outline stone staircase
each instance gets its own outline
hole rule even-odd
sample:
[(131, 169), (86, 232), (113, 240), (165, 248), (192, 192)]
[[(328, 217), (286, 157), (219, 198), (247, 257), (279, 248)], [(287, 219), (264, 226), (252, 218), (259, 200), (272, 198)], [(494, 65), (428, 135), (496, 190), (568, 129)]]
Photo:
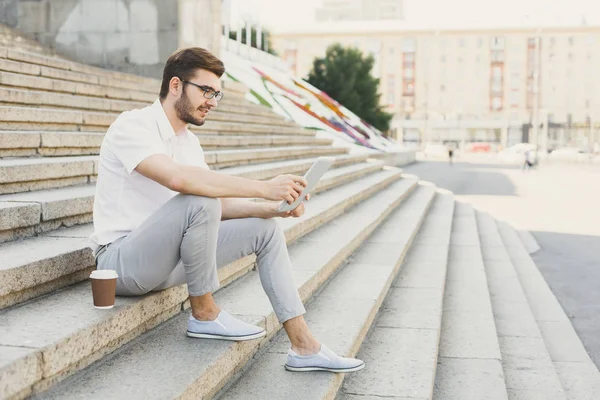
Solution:
[(356, 374), (290, 373), (282, 369), (289, 344), (260, 285), (251, 255), (219, 269), (221, 288), (215, 295), (218, 304), (238, 317), (266, 328), (265, 339), (238, 343), (187, 338), (184, 333), (189, 310), (185, 285), (139, 297), (118, 298), (113, 310), (94, 310), (88, 276), (94, 265), (88, 243), (99, 147), (106, 128), (120, 111), (143, 106), (156, 99), (158, 81), (109, 71), (12, 48), (0, 48), (0, 222), (0, 399), (168, 399), (231, 398), (254, 399), (372, 399), (384, 397), (406, 399), (600, 399), (600, 374), (588, 357), (570, 323), (532, 261), (516, 231), (465, 204), (456, 202), (451, 194), (389, 165), (410, 161), (414, 154), (354, 153), (339, 147), (243, 98), (243, 86), (225, 82), (226, 95), (213, 119), (197, 131), (210, 167), (239, 176), (264, 180), (283, 173), (303, 174), (320, 154), (336, 157), (336, 163), (319, 184), (303, 218), (281, 220), (294, 268), (295, 281), (308, 310), (306, 317), (316, 336), (338, 353), (365, 358), (368, 367)]

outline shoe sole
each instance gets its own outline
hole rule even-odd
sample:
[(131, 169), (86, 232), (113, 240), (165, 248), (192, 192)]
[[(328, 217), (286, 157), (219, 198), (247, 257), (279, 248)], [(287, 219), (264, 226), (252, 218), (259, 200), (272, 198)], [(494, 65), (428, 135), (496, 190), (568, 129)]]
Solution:
[(187, 331), (187, 336), (190, 337), (195, 338), (216, 339), (221, 340), (240, 341), (244, 341), (256, 339), (266, 336), (266, 330), (255, 334), (240, 336), (229, 336), (209, 334), (204, 334)]
[(348, 368), (341, 368), (337, 369), (333, 368), (317, 367), (292, 367), (285, 364), (285, 369), (289, 371), (296, 372), (324, 371), (329, 372), (344, 373), (355, 372), (363, 369), (365, 365), (364, 363), (356, 367)]

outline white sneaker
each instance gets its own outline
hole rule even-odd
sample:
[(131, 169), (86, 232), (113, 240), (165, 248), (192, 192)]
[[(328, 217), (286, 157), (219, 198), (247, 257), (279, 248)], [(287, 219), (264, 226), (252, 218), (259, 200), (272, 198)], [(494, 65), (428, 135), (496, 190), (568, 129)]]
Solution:
[(225, 311), (221, 311), (215, 320), (211, 321), (202, 321), (198, 320), (191, 315), (188, 322), (187, 336), (195, 338), (203, 338), (227, 340), (238, 341), (245, 341), (260, 338), (265, 336), (267, 332), (263, 328), (249, 324), (235, 318)]
[(291, 349), (288, 350), (287, 361), (285, 365), (286, 370), (297, 372), (314, 371), (345, 372), (343, 373), (359, 371), (364, 368), (365, 365), (363, 361), (353, 358), (348, 358), (339, 356), (324, 345), (321, 345), (320, 351), (315, 354), (307, 356), (300, 356)]

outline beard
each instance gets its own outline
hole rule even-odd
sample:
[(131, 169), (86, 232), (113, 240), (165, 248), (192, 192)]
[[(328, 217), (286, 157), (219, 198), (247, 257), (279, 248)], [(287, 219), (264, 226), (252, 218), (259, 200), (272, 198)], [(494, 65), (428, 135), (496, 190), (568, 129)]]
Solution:
[(174, 107), (178, 118), (186, 123), (198, 126), (202, 126), (205, 122), (205, 120), (194, 116), (194, 112), (197, 110), (191, 103), (184, 90), (182, 94), (181, 98), (176, 101)]

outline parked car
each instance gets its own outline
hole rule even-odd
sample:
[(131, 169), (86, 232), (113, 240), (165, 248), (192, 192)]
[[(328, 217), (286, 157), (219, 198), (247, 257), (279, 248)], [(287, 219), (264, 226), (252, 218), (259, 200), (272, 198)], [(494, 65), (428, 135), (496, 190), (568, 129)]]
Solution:
[(551, 152), (548, 156), (548, 160), (572, 161), (580, 161), (584, 160), (587, 156), (587, 152), (579, 148), (575, 147), (566, 147), (562, 148), (559, 148)]
[(525, 153), (528, 151), (536, 152), (536, 146), (532, 144), (528, 143), (520, 143), (515, 145), (508, 147), (502, 150), (498, 154), (498, 159), (501, 161), (511, 163), (524, 163)]
[(426, 145), (423, 152), (425, 156), (432, 157), (443, 157), (447, 158), (448, 156), (448, 147), (443, 144), (439, 144), (431, 143)]

